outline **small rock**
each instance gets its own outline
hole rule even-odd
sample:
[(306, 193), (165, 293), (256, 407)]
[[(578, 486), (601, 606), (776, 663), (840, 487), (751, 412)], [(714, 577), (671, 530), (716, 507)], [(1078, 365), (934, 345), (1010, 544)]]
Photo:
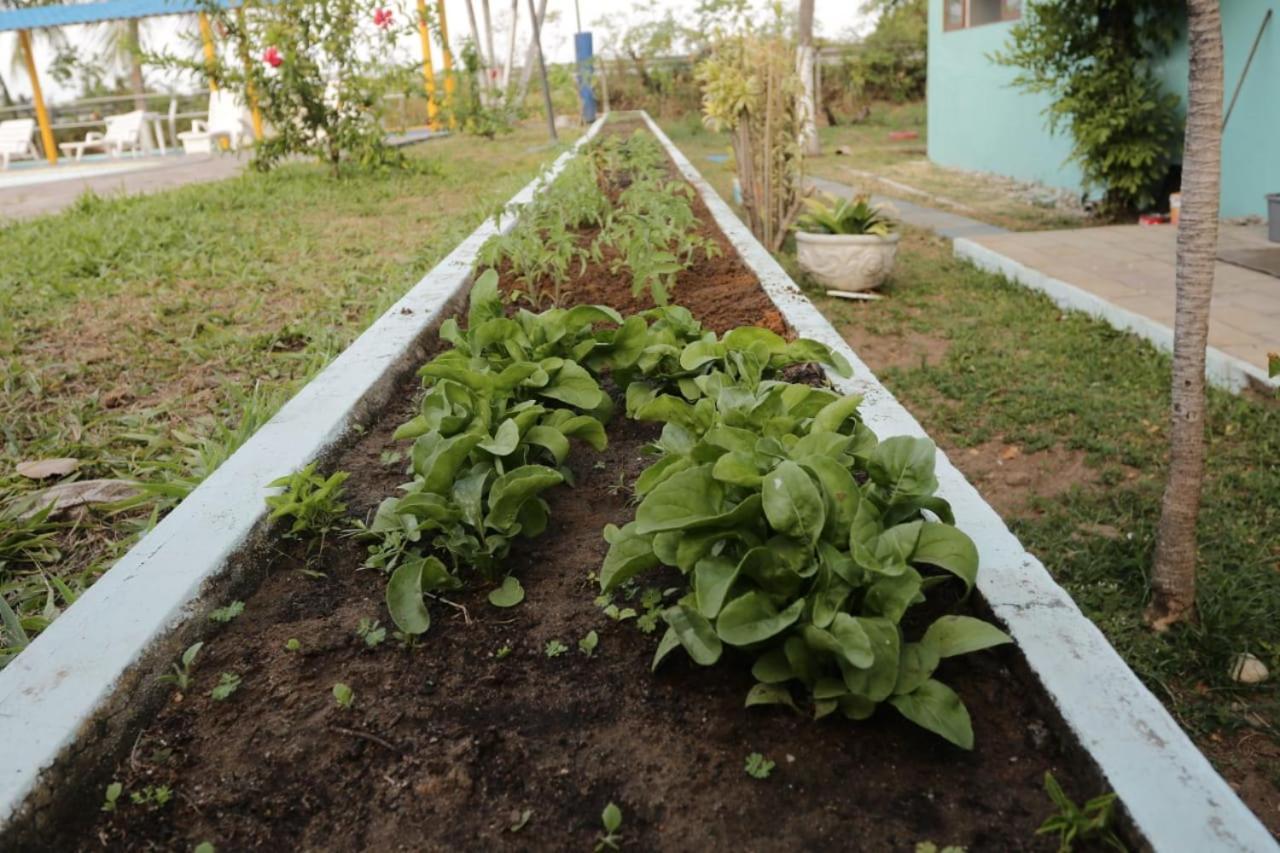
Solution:
[(16, 470), (19, 475), (31, 479), (39, 480), (57, 476), (64, 476), (73, 472), (79, 467), (80, 461), (74, 458), (52, 458), (46, 459), (26, 461), (18, 463)]
[(1243, 653), (1236, 656), (1233, 662), (1230, 673), (1233, 680), (1243, 684), (1258, 684), (1264, 682), (1269, 676), (1269, 671), (1263, 662), (1253, 655), (1248, 653)]

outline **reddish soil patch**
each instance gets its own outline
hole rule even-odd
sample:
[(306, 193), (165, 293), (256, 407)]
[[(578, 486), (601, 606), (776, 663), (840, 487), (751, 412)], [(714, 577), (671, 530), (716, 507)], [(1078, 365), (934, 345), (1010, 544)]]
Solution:
[(903, 334), (879, 335), (856, 323), (843, 326), (841, 332), (856, 354), (877, 374), (889, 368), (915, 369), (942, 363), (950, 349), (950, 341), (917, 332), (909, 331)]
[[(594, 603), (593, 573), (607, 551), (601, 528), (633, 517), (629, 485), (650, 460), (643, 453), (657, 426), (614, 418), (604, 454), (579, 445), (569, 459), (577, 484), (549, 492), (552, 519), (546, 534), (513, 550), (511, 566), (527, 590), (525, 603), (506, 611), (486, 604), (486, 589), (472, 589), (431, 607), (435, 623), (419, 648), (405, 651), (392, 639), (371, 650), (354, 632), (362, 617), (388, 621), (380, 573), (358, 570), (364, 551), (351, 540), (336, 539), (309, 561), (300, 543), (283, 544), (243, 615), (208, 638), (189, 693), (174, 696), (146, 727), (113, 776), (129, 793), (167, 784), (176, 796), (159, 808), (122, 801), (115, 812), (96, 812), (102, 789), (80, 792), (84, 806), (45, 849), (182, 850), (207, 839), (223, 850), (590, 849), (600, 833), (600, 811), (610, 800), (622, 807), (624, 847), (631, 850), (810, 849), (912, 850), (919, 841), (998, 851), (1054, 849), (1033, 832), (1052, 809), (1041, 788), (1049, 770), (1079, 799), (1101, 788), (1013, 646), (945, 661), (940, 677), (959, 691), (973, 715), (977, 748), (966, 754), (886, 710), (860, 725), (742, 707), (751, 679), (746, 664), (699, 668), (678, 657), (653, 675), (648, 667), (659, 636), (607, 618)], [(395, 427), (413, 414), (416, 382), (408, 382), (389, 411), (335, 462), (347, 472), (350, 512), (365, 516), (405, 478), (401, 466), (380, 461)], [(207, 694), (223, 671), (240, 674), (243, 686), (227, 700), (215, 703)], [(778, 764), (767, 780), (747, 776), (743, 762), (756, 751)], [(592, 298), (626, 307), (630, 294), (616, 283)], [(330, 692), (338, 681), (355, 690), (354, 706), (341, 710)], [(577, 641), (594, 629), (601, 639), (592, 657), (578, 652)], [(694, 309), (705, 321), (728, 316), (719, 302)], [(544, 652), (551, 639), (569, 648), (554, 658)], [(698, 292), (715, 293), (720, 282), (698, 282)], [(290, 637), (300, 640), (300, 651), (285, 650)], [(979, 601), (955, 609), (978, 613)], [(296, 569), (323, 570), (319, 578)]]
[(1264, 724), (1261, 718), (1255, 718), (1259, 726), (1226, 736), (1213, 734), (1198, 743), (1220, 770), (1233, 789), (1274, 835), (1280, 838), (1280, 800), (1277, 796), (1277, 789), (1280, 785), (1280, 746), (1260, 727)]
[(1037, 514), (1032, 504), (1036, 498), (1050, 498), (1067, 493), (1077, 486), (1093, 486), (1097, 481), (1098, 472), (1086, 464), (1084, 451), (1055, 447), (1044, 450), (1028, 452), (1016, 445), (998, 441), (990, 441), (976, 447), (947, 449), (950, 458), (1002, 517), (1010, 518)]

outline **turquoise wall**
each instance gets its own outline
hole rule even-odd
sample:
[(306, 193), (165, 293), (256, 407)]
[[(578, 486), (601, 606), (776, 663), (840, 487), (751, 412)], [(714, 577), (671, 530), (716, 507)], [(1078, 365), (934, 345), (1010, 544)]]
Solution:
[[(1080, 169), (1064, 162), (1071, 148), (1066, 135), (1049, 135), (1043, 115), (1048, 97), (1028, 94), (1009, 86), (1015, 71), (991, 62), (986, 56), (1003, 45), (1012, 24), (1003, 23), (950, 32), (942, 31), (942, 0), (931, 0), (929, 7), (928, 98), (928, 153), (931, 160), (945, 166), (990, 172), (1071, 189), (1080, 189)], [(1267, 8), (1274, 10), (1223, 138), (1222, 217), (1265, 215), (1265, 193), (1280, 192), (1280, 0), (1231, 0), (1222, 4), (1225, 78), (1225, 101), (1229, 101)], [(1186, 99), (1187, 49), (1183, 41), (1160, 64), (1156, 71), (1172, 92)]]

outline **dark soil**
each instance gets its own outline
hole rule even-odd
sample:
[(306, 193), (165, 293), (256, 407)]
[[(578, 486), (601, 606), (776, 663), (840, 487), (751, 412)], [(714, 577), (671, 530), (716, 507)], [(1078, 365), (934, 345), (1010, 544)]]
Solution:
[[(1050, 770), (1077, 799), (1100, 792), (1092, 770), (1069, 739), (1016, 649), (1007, 647), (944, 662), (939, 678), (958, 689), (973, 717), (977, 748), (967, 754), (885, 709), (865, 723), (810, 719), (784, 711), (742, 707), (751, 680), (746, 662), (699, 669), (677, 652), (655, 675), (648, 668), (660, 632), (644, 635), (633, 620), (613, 622), (597, 606), (592, 578), (606, 552), (602, 526), (631, 519), (630, 484), (649, 461), (642, 451), (657, 430), (618, 417), (611, 425), (605, 453), (577, 445), (570, 459), (578, 484), (549, 492), (552, 522), (544, 536), (515, 548), (510, 565), (528, 595), (515, 609), (495, 609), (479, 587), (430, 604), (434, 623), (418, 649), (404, 649), (393, 637), (372, 649), (355, 632), (361, 619), (378, 619), (390, 629), (381, 573), (360, 569), (364, 548), (350, 539), (334, 538), (310, 557), (305, 543), (283, 541), (269, 573), (240, 616), (207, 639), (191, 689), (174, 697), (146, 727), (114, 776), (125, 788), (115, 812), (86, 813), (81, 825), (67, 825), (46, 849), (188, 850), (207, 839), (221, 850), (591, 850), (601, 832), (600, 812), (611, 800), (623, 810), (623, 850), (906, 850), (921, 842), (997, 851), (1055, 849), (1034, 831), (1052, 810), (1041, 781)], [(336, 460), (348, 472), (350, 513), (365, 517), (404, 480), (403, 461), (383, 463), (393, 429), (415, 412), (416, 382), (405, 384), (398, 403)], [(714, 328), (781, 318), (731, 252), (682, 284), (676, 298)], [(632, 310), (628, 282), (602, 274), (572, 296)], [(175, 794), (163, 807), (133, 804), (129, 795), (164, 784)], [(242, 676), (241, 688), (223, 702), (208, 696), (223, 671)], [(777, 763), (770, 777), (758, 781), (743, 770), (753, 751)], [(339, 708), (331, 690), (340, 681), (355, 691), (352, 708)], [(600, 644), (591, 657), (580, 652), (577, 642), (594, 629)], [(568, 648), (557, 657), (544, 651), (553, 639)]]

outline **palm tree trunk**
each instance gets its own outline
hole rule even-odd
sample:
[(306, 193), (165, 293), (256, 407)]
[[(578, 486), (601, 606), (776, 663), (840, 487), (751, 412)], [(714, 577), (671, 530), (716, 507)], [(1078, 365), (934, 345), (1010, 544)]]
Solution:
[(146, 110), (145, 83), (141, 62), (140, 49), (141, 45), (140, 32), (140, 22), (137, 18), (128, 20), (128, 43), (130, 70), (130, 84), (131, 90), (134, 95), (134, 106), (136, 110)]
[(1146, 614), (1147, 623), (1158, 632), (1190, 617), (1194, 612), (1197, 552), (1196, 535), (1204, 469), (1205, 367), (1208, 325), (1218, 237), (1223, 89), (1223, 52), (1219, 0), (1188, 0), (1189, 83), (1182, 180), (1182, 208), (1177, 235), (1175, 332), (1172, 379), (1169, 474), (1163, 498), (1152, 573), (1152, 599)]
[(815, 156), (822, 152), (816, 129), (816, 53), (813, 43), (814, 0), (801, 0), (799, 8), (797, 61), (797, 69), (803, 88), (801, 99), (802, 122), (801, 137), (802, 150), (806, 155)]

